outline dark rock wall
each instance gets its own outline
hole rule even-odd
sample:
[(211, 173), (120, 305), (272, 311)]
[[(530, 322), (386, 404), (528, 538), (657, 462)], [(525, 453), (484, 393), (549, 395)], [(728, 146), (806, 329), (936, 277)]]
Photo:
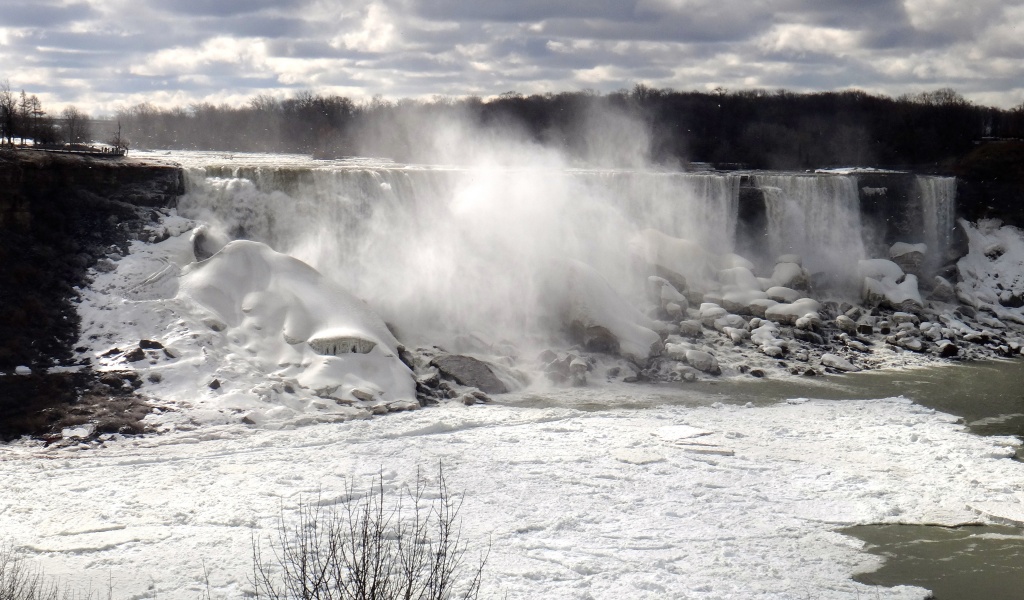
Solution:
[(0, 371), (10, 372), (18, 364), (39, 368), (70, 360), (78, 333), (79, 321), (74, 304), (77, 294), (74, 288), (87, 284), (87, 270), (101, 258), (126, 251), (128, 242), (151, 220), (158, 216), (153, 208), (172, 205), (183, 190), (183, 172), (175, 166), (120, 159), (46, 153), (32, 150), (0, 151)]

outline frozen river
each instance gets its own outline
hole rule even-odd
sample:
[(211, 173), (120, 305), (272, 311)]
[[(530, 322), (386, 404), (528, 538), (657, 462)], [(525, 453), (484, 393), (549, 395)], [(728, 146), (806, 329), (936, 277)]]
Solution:
[(240, 597), (249, 589), (251, 536), (268, 534), (280, 507), (290, 511), (302, 497), (339, 498), (347, 479), (366, 485), (380, 472), (390, 492), (414, 481), (417, 468), (429, 470), (442, 462), (451, 488), (465, 493), (463, 533), (478, 549), (492, 543), (483, 596), (489, 598), (925, 598), (928, 592), (916, 587), (875, 587), (854, 581), (851, 576), (880, 566), (860, 541), (836, 532), (844, 526), (884, 523), (957, 525), (1024, 516), (1024, 464), (1010, 459), (1019, 443), (1015, 438), (973, 435), (954, 417), (899, 398), (872, 400), (793, 400), (764, 405), (722, 402), (731, 394), (718, 392), (703, 402), (691, 391), (674, 396), (666, 387), (623, 386), (563, 391), (552, 397), (510, 396), (505, 405), (451, 405), (357, 421), (272, 431), (214, 425), (141, 439), (111, 441), (99, 449), (50, 449), (18, 444), (0, 448), (0, 517), (4, 539), (21, 548), (53, 574), (103, 590), (112, 577), (117, 598), (194, 598), (203, 591), (205, 563), (214, 597)]

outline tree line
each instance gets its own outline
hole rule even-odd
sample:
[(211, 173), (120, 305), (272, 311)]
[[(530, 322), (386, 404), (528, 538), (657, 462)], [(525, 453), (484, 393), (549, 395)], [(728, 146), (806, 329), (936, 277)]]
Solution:
[(785, 90), (683, 91), (639, 86), (606, 94), (587, 91), (524, 95), (510, 91), (487, 100), (475, 97), (388, 101), (379, 97), (360, 103), (346, 97), (303, 91), (285, 99), (267, 95), (254, 96), (245, 107), (199, 103), (185, 107), (161, 108), (145, 103), (117, 110), (116, 120), (123, 128), (123, 138), (137, 148), (190, 149), (311, 153), (317, 156), (381, 156), (404, 162), (436, 162), (436, 148), (424, 142), (426, 125), (452, 121), (468, 124), (480, 133), (512, 130), (526, 139), (558, 148), (582, 162), (593, 158), (597, 139), (617, 145), (614, 128), (622, 118), (642, 124), (649, 136), (642, 149), (650, 162), (673, 165), (701, 162), (721, 167), (804, 169), (837, 166), (868, 166), (944, 170), (984, 138), (1024, 138), (1024, 104), (1009, 110), (974, 104), (950, 88), (893, 98), (856, 91), (797, 93)]
[(29, 95), (22, 89), (19, 94), (12, 91), (9, 81), (0, 82), (0, 145), (11, 147), (17, 145), (49, 146), (66, 143), (71, 144), (82, 144), (92, 141), (91, 117), (74, 106), (66, 106), (56, 118), (49, 116), (36, 94)]

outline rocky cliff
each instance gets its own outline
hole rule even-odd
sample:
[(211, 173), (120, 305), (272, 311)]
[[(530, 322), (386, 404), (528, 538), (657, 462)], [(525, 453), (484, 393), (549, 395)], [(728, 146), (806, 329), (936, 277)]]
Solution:
[[(97, 157), (26, 150), (0, 150), (0, 373), (12, 373), (18, 365), (33, 369), (33, 381), (54, 364), (70, 364), (79, 333), (79, 318), (75, 308), (77, 289), (87, 284), (89, 269), (119, 259), (148, 222), (158, 219), (160, 210), (173, 205), (183, 190), (183, 174), (179, 166), (114, 157)], [(34, 382), (22, 377), (0, 377), (0, 421), (7, 424), (29, 404), (48, 399), (46, 403), (74, 401), (89, 378), (79, 375), (67, 383), (39, 379)]]

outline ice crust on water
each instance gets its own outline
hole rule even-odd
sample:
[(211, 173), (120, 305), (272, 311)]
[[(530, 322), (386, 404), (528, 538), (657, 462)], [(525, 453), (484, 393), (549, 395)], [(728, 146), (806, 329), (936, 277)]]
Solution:
[[(0, 510), (4, 515), (4, 535), (53, 575), (78, 583), (106, 586), (108, 575), (124, 597), (194, 598), (205, 590), (204, 562), (214, 597), (241, 597), (248, 587), (252, 535), (268, 536), (280, 511), (291, 514), (299, 500), (333, 500), (344, 496), (346, 481), (364, 484), (380, 473), (388, 496), (413, 483), (417, 467), (430, 471), (443, 462), (450, 489), (462, 494), (463, 539), (473, 544), (470, 555), (491, 542), (483, 598), (703, 599), (748, 598), (759, 600), (811, 597), (823, 600), (924, 599), (928, 592), (917, 587), (876, 588), (851, 581), (851, 573), (874, 569), (880, 560), (864, 552), (862, 543), (834, 532), (842, 526), (872, 523), (970, 524), (1021, 512), (1022, 464), (1002, 457), (1018, 440), (972, 436), (951, 417), (899, 399), (826, 401), (810, 400), (759, 408), (717, 403), (713, 408), (657, 404), (657, 390), (610, 388), (559, 391), (556, 408), (514, 406), (532, 397), (511, 395), (512, 406), (464, 406), (453, 404), (380, 418), (309, 426), (295, 433), (226, 425), (139, 439), (113, 439), (89, 452), (21, 443), (0, 448)], [(622, 395), (656, 404), (650, 411), (616, 409)]]

